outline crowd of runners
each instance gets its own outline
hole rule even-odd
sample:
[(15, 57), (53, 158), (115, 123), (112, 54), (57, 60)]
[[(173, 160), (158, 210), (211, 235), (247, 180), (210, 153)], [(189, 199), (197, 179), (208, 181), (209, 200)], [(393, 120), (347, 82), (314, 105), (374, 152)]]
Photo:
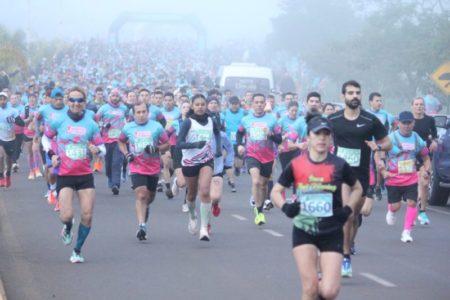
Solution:
[[(151, 215), (150, 207), (156, 196), (172, 198), (181, 193), (188, 232), (205, 242), (211, 239), (211, 216), (220, 216), (223, 190), (247, 195), (254, 211), (254, 226), (262, 226), (268, 222), (265, 211), (277, 206), (293, 221), (293, 252), (301, 279), (303, 299), (334, 299), (338, 295), (341, 277), (352, 277), (351, 255), (356, 253), (355, 238), (363, 219), (371, 214), (374, 199), (381, 201), (384, 190), (387, 196), (386, 223), (393, 226), (402, 200), (407, 202), (403, 229), (398, 239), (406, 243), (413, 242), (412, 230), (417, 219), (420, 225), (431, 224), (427, 213), (428, 183), (431, 173), (430, 155), (437, 147), (437, 134), (434, 119), (425, 113), (426, 101), (421, 97), (412, 98), (411, 106), (395, 117), (384, 109), (381, 93), (371, 92), (366, 100), (362, 98), (362, 86), (356, 81), (351, 80), (344, 83), (340, 92), (344, 108), (323, 101), (319, 92), (312, 91), (302, 100), (295, 91), (266, 95), (257, 91), (239, 95), (215, 86), (213, 72), (218, 62), (211, 66), (208, 58), (200, 62), (195, 55), (178, 56), (174, 51), (163, 51), (167, 45), (161, 44), (161, 49), (146, 49), (141, 45), (106, 51), (90, 44), (79, 45), (50, 62), (43, 62), (39, 74), (26, 82), (0, 91), (0, 188), (10, 188), (15, 182), (14, 174), (19, 168), (27, 170), (29, 180), (43, 178), (47, 188), (46, 198), (59, 214), (62, 223), (61, 240), (67, 246), (74, 241), (74, 219), (79, 220), (77, 236), (70, 260), (73, 264), (83, 262), (82, 247), (91, 229), (95, 198), (94, 172), (104, 172), (112, 195), (118, 195), (128, 180), (135, 193), (137, 226), (136, 237), (140, 241), (148, 239), (147, 223)], [(238, 191), (235, 184), (237, 176), (251, 177), (251, 189)], [(79, 201), (81, 216), (75, 218), (73, 206), (75, 194)], [(27, 165), (19, 165), (20, 154), (26, 156)], [(317, 277), (316, 262), (320, 258), (321, 276)], [(282, 169), (280, 178), (273, 178), (277, 166)]]

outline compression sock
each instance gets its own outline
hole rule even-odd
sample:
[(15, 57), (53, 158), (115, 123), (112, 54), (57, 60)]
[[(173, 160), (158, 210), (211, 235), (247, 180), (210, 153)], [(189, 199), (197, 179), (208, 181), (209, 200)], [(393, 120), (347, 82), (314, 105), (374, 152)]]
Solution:
[(211, 208), (212, 205), (210, 201), (210, 203), (205, 203), (201, 202), (200, 205), (200, 216), (201, 224), (200, 224), (202, 228), (206, 228), (208, 225), (210, 220)]
[(73, 225), (72, 221), (66, 221), (68, 222), (63, 222), (64, 226), (65, 224), (65, 229), (66, 233), (70, 233)]
[(417, 208), (415, 207), (410, 207), (408, 206), (406, 210), (406, 213), (404, 221), (404, 230), (411, 230), (413, 226), (417, 213)]
[(192, 219), (196, 218), (195, 217), (195, 210), (196, 206), (195, 205), (195, 201), (186, 201), (186, 202), (188, 206), (190, 217)]
[(81, 249), (86, 239), (89, 234), (91, 227), (87, 227), (81, 223), (79, 225), (78, 231), (78, 235), (76, 245), (74, 249), (74, 250), (76, 253), (80, 253), (81, 251)]

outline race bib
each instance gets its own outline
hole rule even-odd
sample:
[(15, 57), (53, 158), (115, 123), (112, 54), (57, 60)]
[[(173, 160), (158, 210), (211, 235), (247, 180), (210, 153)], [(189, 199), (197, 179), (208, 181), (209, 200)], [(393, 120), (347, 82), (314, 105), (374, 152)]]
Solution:
[(413, 173), (414, 171), (414, 167), (415, 163), (414, 160), (410, 160), (412, 159), (408, 160), (398, 161), (398, 173), (400, 174)]
[(211, 139), (211, 131), (206, 129), (200, 129), (196, 131), (197, 135), (197, 141), (210, 141)]
[(135, 148), (136, 154), (138, 154), (144, 152), (147, 145), (152, 145), (153, 143), (152, 138), (146, 137), (140, 137), (135, 140)]
[(359, 167), (360, 163), (361, 151), (361, 149), (354, 149), (348, 148), (338, 147), (337, 156), (343, 159), (352, 167)]
[(110, 129), (108, 132), (108, 137), (111, 138), (118, 138), (121, 132), (119, 129)]
[(322, 217), (329, 217), (333, 215), (333, 210), (332, 193), (312, 193), (300, 194), (299, 200), (300, 204), (300, 214), (305, 216)]
[(174, 120), (172, 119), (166, 119), (166, 124), (165, 129), (169, 129), (171, 128), (173, 123), (174, 123)]
[(266, 139), (266, 136), (264, 132), (263, 128), (257, 127), (254, 127), (250, 128), (250, 139), (254, 141), (262, 141)]
[(68, 144), (67, 146), (66, 144), (65, 150), (66, 156), (72, 160), (82, 160), (86, 158), (87, 156), (87, 148), (85, 144)]

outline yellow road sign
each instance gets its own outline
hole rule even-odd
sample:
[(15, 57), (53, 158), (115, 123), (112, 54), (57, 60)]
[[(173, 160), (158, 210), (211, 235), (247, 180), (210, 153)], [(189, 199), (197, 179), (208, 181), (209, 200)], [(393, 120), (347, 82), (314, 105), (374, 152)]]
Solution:
[(437, 69), (435, 70), (431, 76), (432, 79), (436, 84), (446, 95), (450, 95), (450, 61), (443, 64)]

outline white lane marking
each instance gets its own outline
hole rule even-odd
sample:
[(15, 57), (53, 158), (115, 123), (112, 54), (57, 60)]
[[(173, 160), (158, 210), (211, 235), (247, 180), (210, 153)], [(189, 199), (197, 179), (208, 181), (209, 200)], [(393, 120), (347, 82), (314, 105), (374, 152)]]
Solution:
[(234, 214), (232, 214), (232, 218), (233, 217), (241, 221), (245, 221), (248, 219), (240, 215)]
[(366, 273), (362, 272), (361, 275), (371, 280), (376, 282), (377, 283), (386, 287), (396, 287), (396, 285), (375, 275), (370, 273)]
[(449, 215), (450, 215), (450, 212), (440, 209), (433, 208), (431, 207), (427, 207), (427, 211), (428, 210), (435, 212), (444, 214)]
[(281, 234), (275, 231), (268, 229), (266, 229), (262, 230), (276, 237), (283, 237), (283, 234)]

